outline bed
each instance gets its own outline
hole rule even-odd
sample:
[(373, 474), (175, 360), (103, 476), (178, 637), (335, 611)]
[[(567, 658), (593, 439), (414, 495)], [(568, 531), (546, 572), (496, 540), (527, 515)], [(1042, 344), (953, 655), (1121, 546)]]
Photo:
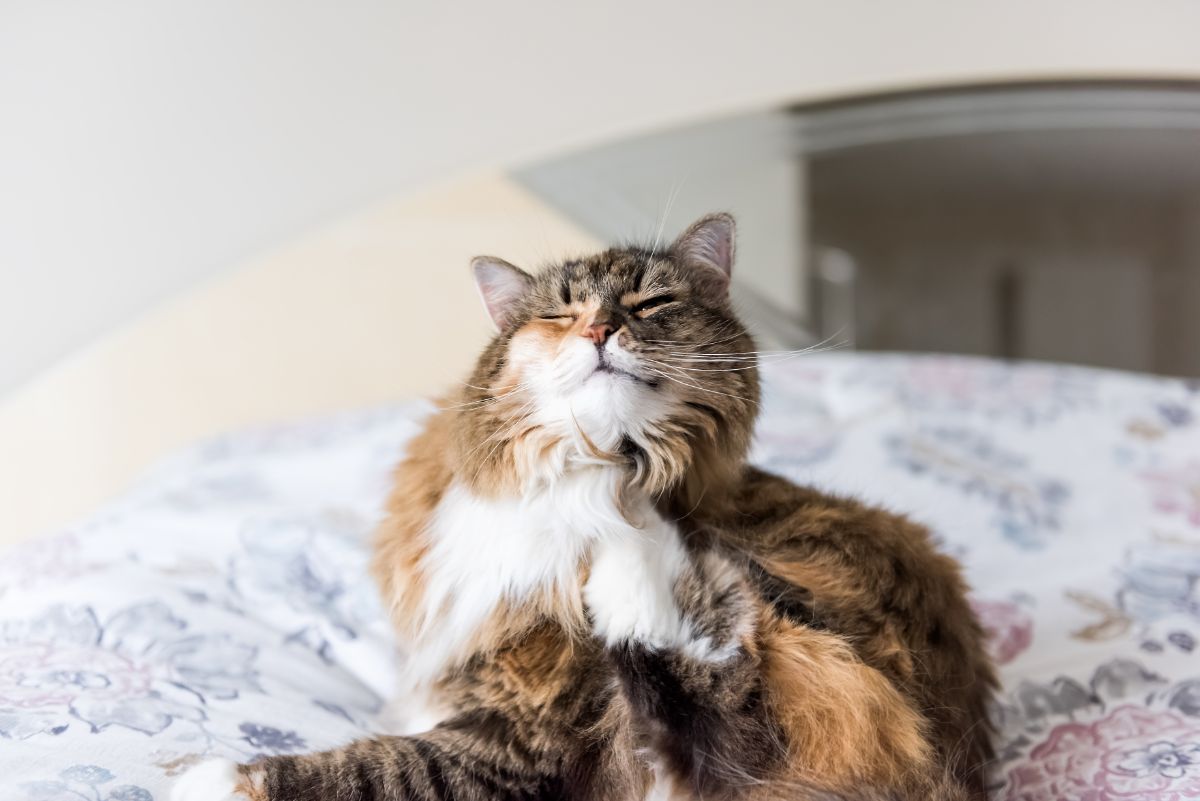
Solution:
[[(753, 460), (794, 479), (880, 503), (930, 523), (946, 549), (963, 560), (1005, 684), (993, 711), (1001, 748), (992, 772), (997, 800), (1180, 801), (1200, 794), (1200, 383), (1073, 367), (936, 356), (821, 354), (765, 365), (765, 399)], [(394, 675), (393, 643), (365, 569), (368, 542), (393, 465), (430, 406), (413, 402), (310, 422), (232, 434), (201, 444), (154, 469), (134, 490), (76, 527), (24, 545), (0, 558), (0, 799), (19, 801), (165, 801), (172, 777), (206, 754), (240, 759), (326, 748), (372, 732)]]

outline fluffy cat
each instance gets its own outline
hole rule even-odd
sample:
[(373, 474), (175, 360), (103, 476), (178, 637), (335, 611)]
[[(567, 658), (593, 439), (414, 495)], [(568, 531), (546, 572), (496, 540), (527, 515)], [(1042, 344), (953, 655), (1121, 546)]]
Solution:
[(608, 799), (982, 799), (990, 749), (985, 707), (996, 681), (956, 563), (935, 551), (924, 528), (883, 511), (792, 484), (745, 464), (759, 397), (754, 345), (730, 308), (728, 289), (734, 244), (733, 218), (719, 213), (697, 221), (667, 249), (616, 248), (529, 274), (498, 259), (482, 257), (472, 263), (481, 295), (499, 330), (463, 390), (444, 402), (407, 449), (378, 539), (373, 569), (407, 653), (401, 699), (409, 733), (366, 739), (323, 754), (269, 757), (249, 766), (214, 760), (192, 769), (175, 788), (174, 801), (337, 801)]

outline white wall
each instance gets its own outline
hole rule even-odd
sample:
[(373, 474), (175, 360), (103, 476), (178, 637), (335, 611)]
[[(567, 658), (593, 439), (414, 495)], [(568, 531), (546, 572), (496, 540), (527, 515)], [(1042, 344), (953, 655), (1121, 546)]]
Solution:
[(0, 394), (152, 304), (328, 219), (450, 172), (529, 158), (693, 118), (843, 93), (976, 81), (1090, 77), (1200, 78), (1200, 5), (1190, 0), (958, 3), (951, 0), (907, 0), (903, 3), (809, 0), (736, 5), (724, 0), (681, 2), (368, 2), (105, 0), (0, 0)]

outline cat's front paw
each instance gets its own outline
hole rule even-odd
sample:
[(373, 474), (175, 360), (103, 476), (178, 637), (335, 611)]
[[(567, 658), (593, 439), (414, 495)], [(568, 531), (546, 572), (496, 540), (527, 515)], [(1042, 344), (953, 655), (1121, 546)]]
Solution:
[(592, 618), (594, 633), (609, 646), (632, 640), (656, 647), (674, 647), (688, 640), (688, 627), (675, 601), (674, 588), (687, 557), (674, 531), (662, 527), (626, 533), (597, 544), (593, 552), (588, 579), (583, 588), (584, 601)]
[(261, 801), (251, 794), (246, 785), (245, 777), (239, 772), (237, 763), (226, 759), (213, 759), (198, 764), (187, 770), (176, 782), (171, 790), (170, 801)]

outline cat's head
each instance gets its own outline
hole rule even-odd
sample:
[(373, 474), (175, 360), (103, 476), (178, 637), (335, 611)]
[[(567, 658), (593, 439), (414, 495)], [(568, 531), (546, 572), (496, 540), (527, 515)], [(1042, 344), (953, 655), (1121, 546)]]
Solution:
[(498, 333), (479, 361), (461, 406), (478, 441), (484, 433), (495, 442), (536, 434), (540, 441), (552, 435), (585, 443), (585, 449), (627, 462), (645, 487), (660, 492), (685, 479), (688, 472), (736, 466), (745, 455), (758, 403), (758, 381), (753, 342), (730, 308), (729, 286), (734, 254), (735, 221), (728, 214), (714, 214), (698, 220), (667, 248), (622, 247), (552, 265), (532, 275), (496, 257), (478, 257), (472, 262), (476, 283)]

